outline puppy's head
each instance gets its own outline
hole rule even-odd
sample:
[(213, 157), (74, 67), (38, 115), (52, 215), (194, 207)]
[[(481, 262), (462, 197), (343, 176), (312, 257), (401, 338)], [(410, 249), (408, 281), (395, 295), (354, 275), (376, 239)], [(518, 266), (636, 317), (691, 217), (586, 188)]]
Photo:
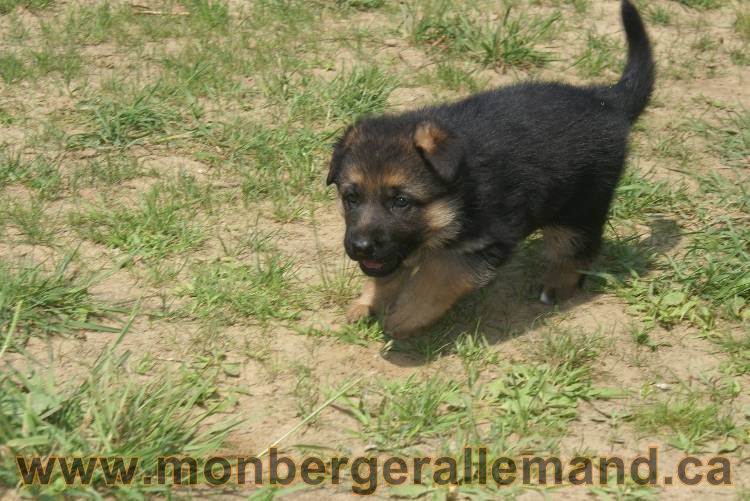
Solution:
[(327, 183), (336, 184), (343, 204), (346, 226), (344, 243), (347, 254), (358, 263), (365, 274), (377, 277), (387, 276), (399, 268), (403, 261), (420, 248), (437, 248), (451, 240), (459, 231), (459, 204), (455, 189), (460, 179), (464, 152), (461, 139), (434, 119), (410, 120), (398, 117), (367, 118), (350, 127), (334, 146)]

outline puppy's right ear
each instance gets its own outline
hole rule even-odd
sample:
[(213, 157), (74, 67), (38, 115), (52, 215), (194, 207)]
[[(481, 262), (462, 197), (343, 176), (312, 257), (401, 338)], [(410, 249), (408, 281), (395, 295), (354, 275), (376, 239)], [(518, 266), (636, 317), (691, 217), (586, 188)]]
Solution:
[(342, 136), (338, 139), (334, 145), (331, 160), (329, 166), (329, 170), (326, 182), (327, 186), (337, 182), (339, 177), (344, 157), (350, 145), (354, 132), (354, 126), (350, 125), (346, 130)]
[(449, 183), (456, 179), (464, 154), (463, 147), (459, 138), (445, 127), (431, 118), (418, 124), (415, 128), (413, 138), (415, 147), (425, 162), (438, 177)]

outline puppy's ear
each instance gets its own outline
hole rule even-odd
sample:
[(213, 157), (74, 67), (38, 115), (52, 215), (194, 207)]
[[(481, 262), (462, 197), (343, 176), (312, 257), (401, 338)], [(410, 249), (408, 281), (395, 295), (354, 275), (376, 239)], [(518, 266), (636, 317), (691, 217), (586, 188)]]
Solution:
[(329, 170), (326, 182), (327, 186), (337, 182), (339, 177), (342, 165), (343, 159), (356, 134), (355, 125), (350, 125), (346, 130), (342, 136), (338, 139), (334, 145), (331, 160), (329, 166)]
[(438, 177), (449, 183), (455, 181), (464, 154), (463, 147), (459, 138), (442, 125), (432, 120), (428, 120), (418, 124), (415, 129), (413, 139), (415, 147), (423, 159)]

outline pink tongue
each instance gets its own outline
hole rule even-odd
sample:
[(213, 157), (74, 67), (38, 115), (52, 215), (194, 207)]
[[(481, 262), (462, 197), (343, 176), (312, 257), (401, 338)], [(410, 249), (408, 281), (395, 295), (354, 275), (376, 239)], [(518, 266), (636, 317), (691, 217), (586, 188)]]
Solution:
[(383, 265), (377, 262), (366, 260), (362, 260), (362, 263), (365, 267), (375, 269), (380, 269), (384, 266)]

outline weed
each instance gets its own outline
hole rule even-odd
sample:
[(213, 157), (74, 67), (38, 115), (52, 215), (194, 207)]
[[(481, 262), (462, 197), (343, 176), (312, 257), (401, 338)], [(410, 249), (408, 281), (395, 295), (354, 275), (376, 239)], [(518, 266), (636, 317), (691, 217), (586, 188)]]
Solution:
[[(94, 299), (89, 292), (94, 276), (84, 280), (70, 269), (72, 254), (60, 262), (52, 271), (46, 271), (40, 265), (0, 261), (0, 333), (13, 336), (12, 341), (19, 347), (32, 335), (67, 334), (80, 330), (112, 332), (111, 328), (94, 322), (122, 310), (104, 304)], [(9, 330), (17, 307), (18, 313), (15, 331)], [(2, 342), (11, 342), (6, 337)]]
[(574, 64), (582, 76), (588, 78), (601, 76), (606, 71), (619, 71), (620, 64), (618, 60), (618, 56), (621, 52), (619, 44), (612, 39), (606, 36), (600, 36), (589, 32), (587, 36), (587, 45), (584, 52), (577, 60)]
[(666, 429), (672, 434), (667, 443), (687, 453), (696, 453), (704, 451), (707, 443), (711, 441), (723, 442), (731, 438), (741, 442), (746, 440), (747, 432), (736, 424), (731, 414), (717, 402), (707, 401), (699, 391), (689, 388), (682, 388), (678, 394), (662, 398), (653, 398), (651, 402), (638, 406), (628, 418), (640, 432), (646, 434), (659, 432)]
[(192, 298), (192, 305), (188, 308), (188, 313), (199, 317), (221, 319), (226, 323), (230, 323), (251, 319), (263, 321), (273, 318), (282, 319), (293, 319), (297, 317), (305, 301), (290, 286), (294, 278), (294, 266), (292, 261), (277, 253), (269, 253), (264, 256), (258, 256), (253, 264), (248, 265), (232, 260), (226, 260), (200, 265), (194, 270), (191, 282), (181, 293), (186, 296)]
[(558, 434), (565, 430), (566, 425), (578, 415), (578, 400), (599, 398), (608, 394), (592, 386), (589, 367), (576, 367), (554, 368), (546, 364), (534, 365), (519, 364), (511, 366), (504, 376), (487, 384), (484, 390), (486, 398), (493, 402), (498, 410), (493, 424), (505, 433), (515, 432), (524, 436)]
[(12, 84), (22, 79), (26, 74), (26, 69), (24, 63), (16, 54), (11, 53), (7, 53), (0, 56), (0, 78), (7, 84)]
[(694, 9), (703, 10), (707, 10), (716, 9), (720, 7), (724, 4), (724, 0), (675, 0), (679, 3), (686, 6)]
[(647, 12), (650, 21), (654, 24), (664, 26), (671, 24), (673, 15), (671, 11), (662, 6), (655, 6), (648, 9)]
[(738, 9), (736, 13), (736, 18), (734, 23), (734, 27), (737, 32), (740, 36), (746, 40), (750, 41), (750, 10), (744, 10)]
[(420, 382), (413, 376), (404, 380), (388, 381), (379, 380), (372, 389), (367, 388), (357, 403), (349, 397), (343, 398), (346, 410), (358, 420), (362, 428), (362, 434), (383, 450), (405, 447), (425, 438), (436, 436), (451, 431), (459, 422), (463, 413), (451, 403), (461, 401), (456, 382), (434, 377)]
[[(148, 192), (143, 195), (137, 207), (131, 208), (121, 205), (110, 208), (96, 208), (71, 215), (70, 222), (78, 231), (81, 236), (100, 244), (121, 249), (128, 253), (154, 259), (198, 248), (202, 245), (206, 238), (201, 229), (194, 221), (198, 204), (203, 203), (203, 198), (190, 198), (190, 192), (183, 189), (178, 193), (169, 190), (169, 184), (155, 184)], [(196, 186), (192, 181), (182, 186)]]
[[(157, 134), (163, 134), (176, 127), (187, 118), (174, 107), (170, 106), (157, 96), (160, 86), (154, 85), (139, 90), (131, 97), (113, 99), (99, 98), (82, 102), (80, 108), (91, 126), (91, 131), (70, 135), (67, 139), (68, 148), (105, 147), (128, 148)], [(194, 107), (191, 112), (195, 118), (201, 112)], [(185, 132), (184, 127), (180, 128)]]
[(487, 66), (501, 65), (516, 66), (536, 66), (545, 64), (552, 59), (552, 54), (536, 49), (537, 44), (549, 36), (560, 19), (559, 12), (544, 18), (538, 17), (527, 19), (523, 14), (511, 15), (513, 7), (508, 7), (500, 21), (496, 26), (481, 23), (468, 17), (465, 11), (453, 9), (451, 2), (443, 1), (435, 5), (431, 4), (425, 6), (422, 12), (411, 12), (411, 36), (416, 43), (427, 43), (436, 47), (443, 47), (457, 55), (466, 55)]
[(34, 198), (26, 203), (19, 201), (13, 202), (5, 211), (5, 216), (6, 220), (15, 226), (25, 237), (24, 242), (34, 245), (51, 245), (54, 241), (56, 233), (52, 230), (53, 226), (48, 219), (50, 219), (45, 207), (45, 203), (40, 198)]
[[(18, 471), (12, 458), (16, 456), (111, 456), (140, 457), (139, 469), (154, 470), (158, 456), (189, 453), (194, 456), (205, 457), (217, 450), (231, 429), (237, 425), (236, 420), (198, 430), (199, 426), (216, 413), (221, 401), (215, 398), (215, 378), (210, 374), (197, 374), (193, 377), (183, 372), (160, 372), (148, 381), (140, 381), (128, 375), (129, 352), (116, 356), (111, 348), (104, 352), (89, 370), (87, 376), (63, 381), (52, 369), (34, 366), (26, 371), (9, 368), (0, 375), (0, 392), (4, 409), (0, 416), (0, 438), (10, 452), (0, 457), (0, 482), (8, 486), (18, 482)], [(58, 495), (64, 490), (68, 495), (96, 497), (106, 484), (101, 470), (96, 469), (90, 486), (64, 486), (59, 471), (48, 485), (23, 488), (26, 493), (33, 496)], [(141, 475), (135, 475), (133, 484), (108, 488), (114, 495), (131, 496), (136, 492), (153, 492), (154, 488), (143, 485)]]
[(49, 6), (52, 2), (52, 0), (0, 0), (0, 15), (4, 15), (10, 13), (19, 6), (34, 11), (43, 9)]

